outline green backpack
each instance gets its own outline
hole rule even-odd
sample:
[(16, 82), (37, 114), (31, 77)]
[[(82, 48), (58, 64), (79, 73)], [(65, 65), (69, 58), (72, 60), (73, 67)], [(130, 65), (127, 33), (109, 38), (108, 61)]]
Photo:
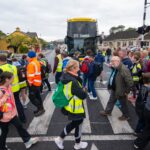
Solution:
[(65, 95), (63, 91), (64, 87), (64, 84), (61, 82), (59, 82), (57, 86), (57, 88), (55, 92), (52, 97), (53, 102), (57, 108), (62, 108), (68, 105), (70, 100), (71, 100), (73, 96), (68, 100)]

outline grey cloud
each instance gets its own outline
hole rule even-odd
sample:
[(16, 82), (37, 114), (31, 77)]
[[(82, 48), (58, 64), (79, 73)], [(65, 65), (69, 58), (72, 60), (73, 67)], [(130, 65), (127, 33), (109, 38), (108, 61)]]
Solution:
[(88, 17), (97, 18), (99, 25), (99, 32), (104, 31), (108, 34), (110, 27), (120, 25), (118, 24), (123, 24), (127, 26), (131, 26), (136, 27), (142, 24), (143, 8), (144, 4), (143, 0), (10, 0), (1, 1), (0, 4), (0, 21), (1, 19), (0, 29), (7, 33), (13, 32), (18, 25), (22, 30), (27, 31), (32, 31), (36, 32), (43, 37), (47, 39), (52, 39), (61, 38), (65, 37), (66, 33), (67, 24), (66, 19), (73, 17)]

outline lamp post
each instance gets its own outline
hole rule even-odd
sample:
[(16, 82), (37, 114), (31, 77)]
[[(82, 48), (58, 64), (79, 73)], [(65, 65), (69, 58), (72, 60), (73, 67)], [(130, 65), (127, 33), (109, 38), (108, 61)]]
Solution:
[(146, 11), (147, 9), (150, 5), (150, 3), (147, 2), (147, 0), (145, 0), (144, 4), (144, 8), (143, 21), (143, 26), (142, 39), (141, 41), (144, 42), (144, 37), (145, 31), (144, 33), (144, 28), (146, 28), (145, 21), (146, 23)]

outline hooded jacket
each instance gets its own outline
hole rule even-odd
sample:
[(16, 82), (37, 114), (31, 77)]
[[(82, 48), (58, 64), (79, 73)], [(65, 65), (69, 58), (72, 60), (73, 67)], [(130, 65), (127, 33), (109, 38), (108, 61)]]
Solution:
[[(71, 80), (72, 82), (72, 86), (71, 90), (72, 94), (83, 100), (87, 97), (85, 96), (87, 96), (85, 90), (84, 92), (82, 88), (79, 84), (79, 82), (82, 86), (82, 81), (80, 77), (75, 76), (69, 73), (64, 73), (61, 78), (60, 81), (64, 84), (66, 84), (70, 82)], [(64, 109), (62, 109), (63, 114), (64, 114), (68, 115), (68, 119), (71, 120), (76, 120), (85, 118), (85, 113), (83, 114), (73, 114), (69, 112), (68, 112)]]

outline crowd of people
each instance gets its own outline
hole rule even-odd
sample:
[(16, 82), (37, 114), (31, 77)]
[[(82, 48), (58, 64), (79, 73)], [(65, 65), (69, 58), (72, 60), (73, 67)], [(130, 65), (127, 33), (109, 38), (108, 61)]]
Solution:
[(4, 54), (0, 54), (0, 127), (1, 131), (0, 138), (0, 150), (9, 150), (6, 144), (6, 140), (8, 132), (9, 124), (13, 124), (16, 128), (24, 143), (27, 149), (39, 141), (37, 138), (32, 138), (28, 132), (21, 124), (26, 123), (27, 119), (24, 111), (27, 107), (27, 103), (30, 101), (37, 109), (33, 111), (34, 117), (42, 116), (45, 112), (41, 95), (43, 94), (43, 87), (47, 85), (48, 92), (51, 92), (51, 86), (49, 82), (49, 74), (52, 72), (55, 77), (55, 83), (59, 86), (60, 81), (63, 85), (63, 92), (65, 96), (69, 101), (67, 105), (61, 108), (61, 113), (68, 117), (69, 123), (65, 126), (63, 130), (57, 138), (55, 138), (55, 143), (59, 149), (64, 149), (64, 139), (71, 131), (75, 129), (75, 142), (74, 149), (85, 149), (88, 145), (88, 143), (81, 140), (82, 130), (82, 124), (85, 117), (85, 111), (83, 101), (88, 96), (90, 100), (95, 101), (98, 99), (95, 87), (95, 83), (98, 78), (103, 83), (103, 72), (104, 64), (112, 70), (108, 82), (108, 88), (110, 95), (107, 105), (104, 111), (100, 111), (100, 115), (105, 117), (109, 115), (110, 117), (115, 104), (119, 107), (123, 114), (118, 118), (121, 122), (130, 119), (127, 102), (130, 101), (135, 107), (138, 118), (138, 122), (134, 134), (137, 138), (134, 142), (134, 149), (144, 149), (148, 143), (150, 138), (150, 54), (147, 50), (143, 51), (128, 51), (125, 49), (121, 49), (113, 51), (109, 48), (104, 54), (104, 50), (98, 50), (97, 54), (94, 54), (92, 50), (87, 50), (86, 55), (81, 61), (80, 56), (80, 52), (76, 51), (73, 55), (69, 55), (66, 51), (61, 52), (60, 49), (55, 49), (56, 56), (55, 57), (53, 70), (43, 53), (36, 54), (33, 50), (29, 51), (27, 55), (23, 55), (19, 60), (12, 55), (7, 56)]

